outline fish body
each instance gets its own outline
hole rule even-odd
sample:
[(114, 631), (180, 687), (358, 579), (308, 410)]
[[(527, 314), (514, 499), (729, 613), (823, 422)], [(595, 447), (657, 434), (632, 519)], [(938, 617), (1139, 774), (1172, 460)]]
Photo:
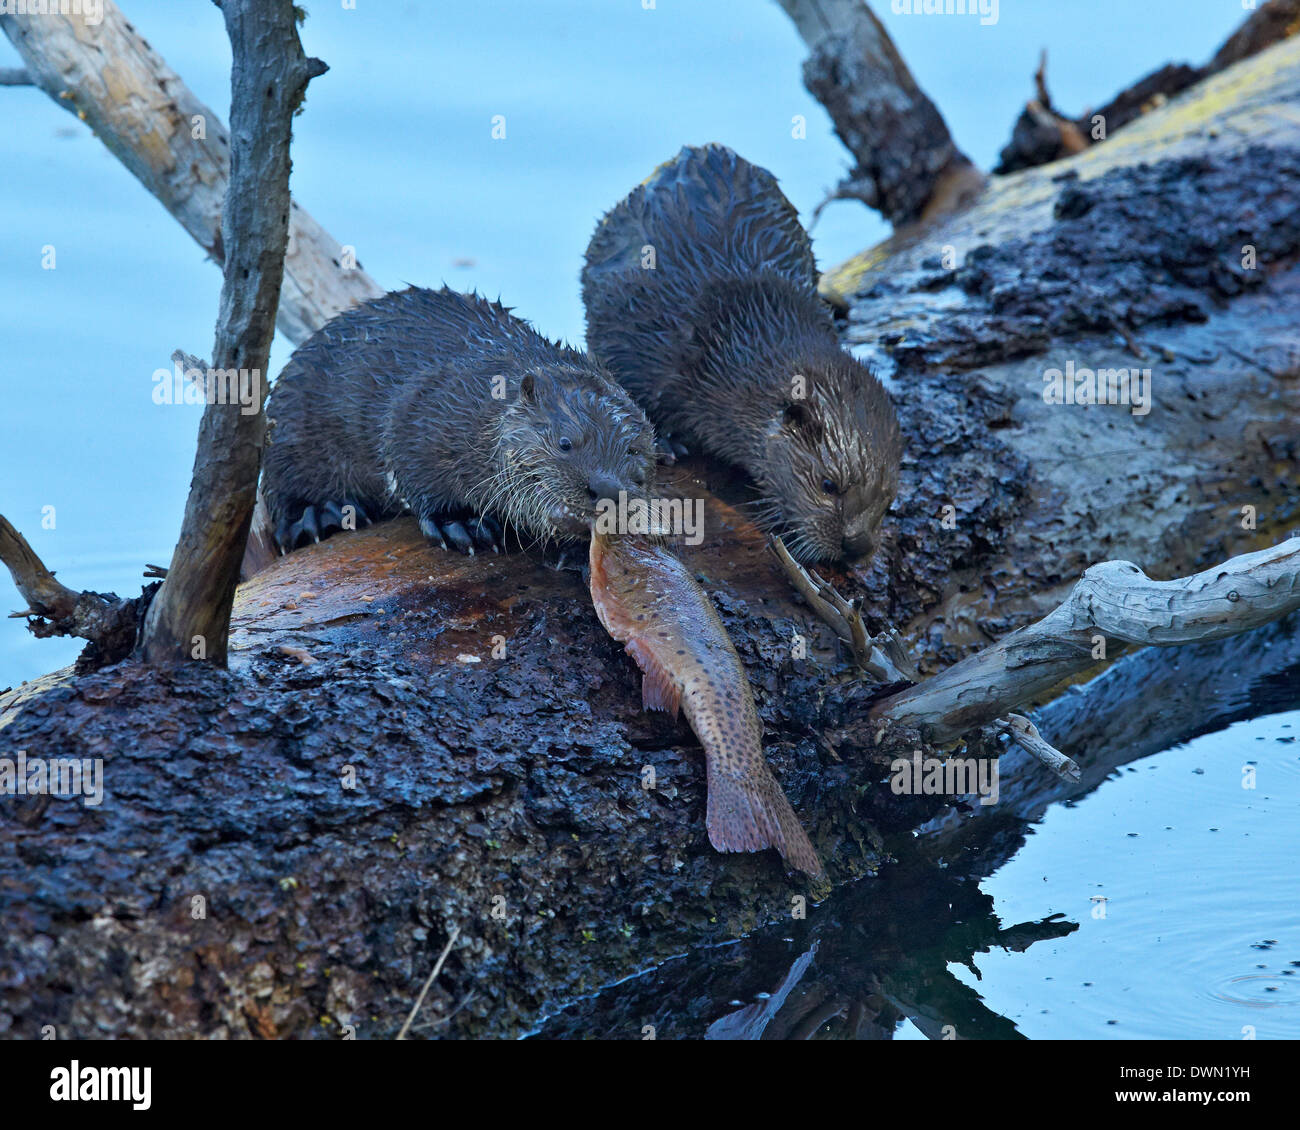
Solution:
[(754, 851), (774, 846), (789, 864), (818, 878), (824, 874), (818, 856), (762, 753), (762, 730), (743, 667), (712, 604), (683, 564), (666, 549), (642, 538), (593, 535), (590, 551), (590, 589), (598, 617), (611, 636), (622, 643), (643, 672), (643, 706), (674, 714), (682, 709), (705, 750), (708, 794), (706, 824), (711, 844), (719, 851)]

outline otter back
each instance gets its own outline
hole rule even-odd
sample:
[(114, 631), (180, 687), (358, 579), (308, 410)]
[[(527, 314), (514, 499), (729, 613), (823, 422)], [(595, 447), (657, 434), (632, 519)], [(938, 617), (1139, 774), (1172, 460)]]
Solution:
[(811, 243), (773, 174), (745, 160), (727, 147), (716, 145), (683, 148), (675, 158), (664, 163), (601, 219), (589, 244), (582, 273), (582, 294), (586, 312), (588, 346), (651, 412), (653, 419), (667, 389), (675, 384), (693, 352), (694, 315), (716, 290), (759, 274), (786, 280), (796, 290), (815, 292), (818, 277)]

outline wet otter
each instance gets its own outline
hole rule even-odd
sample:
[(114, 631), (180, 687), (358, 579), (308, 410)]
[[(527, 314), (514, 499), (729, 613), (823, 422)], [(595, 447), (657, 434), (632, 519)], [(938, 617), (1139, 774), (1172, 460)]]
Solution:
[(501, 305), (472, 294), (414, 287), (384, 296), (338, 315), (296, 350), (269, 394), (268, 417), (274, 424), (264, 463), (264, 492), (282, 550), (410, 509), (431, 541), (466, 552), (503, 546), (503, 521), (539, 539), (587, 536), (598, 499), (646, 496), (655, 475), (654, 433), (644, 414), (600, 366), (579, 352), (549, 341)]
[(666, 438), (679, 436), (747, 470), (761, 492), (760, 521), (786, 536), (791, 552), (805, 560), (863, 556), (873, 551), (877, 526), (895, 495), (902, 440), (889, 396), (867, 368), (840, 349), (830, 313), (817, 295), (817, 272), (809, 239), (773, 176), (720, 145), (685, 148), (602, 218), (588, 247), (582, 278), (589, 349), (635, 397)]

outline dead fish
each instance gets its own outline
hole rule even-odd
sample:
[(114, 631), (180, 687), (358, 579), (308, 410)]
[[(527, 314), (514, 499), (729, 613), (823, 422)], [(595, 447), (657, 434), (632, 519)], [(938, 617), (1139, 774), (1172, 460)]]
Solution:
[(754, 851), (774, 846), (789, 864), (818, 878), (824, 874), (820, 860), (763, 756), (761, 727), (744, 670), (713, 605), (682, 563), (666, 549), (645, 539), (594, 534), (590, 545), (590, 588), (597, 615), (609, 634), (624, 645), (643, 672), (643, 706), (674, 714), (682, 709), (705, 750), (707, 777), (707, 829), (711, 844), (719, 851)]

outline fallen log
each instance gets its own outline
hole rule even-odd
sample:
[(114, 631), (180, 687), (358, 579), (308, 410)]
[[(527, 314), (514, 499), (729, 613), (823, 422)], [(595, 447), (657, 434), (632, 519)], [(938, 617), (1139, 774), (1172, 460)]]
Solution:
[[(1269, 545), (1300, 518), (1300, 340), (1292, 313), (1300, 304), (1300, 40), (1291, 39), (1237, 64), (1072, 159), (995, 180), (972, 208), (857, 257), (823, 275), (823, 292), (845, 311), (845, 337), (855, 353), (878, 367), (894, 395), (906, 443), (899, 498), (885, 523), (883, 547), (869, 566), (827, 576), (840, 592), (863, 599), (868, 622), (898, 628), (925, 670), (935, 670), (1046, 614), (1091, 564), (1130, 560), (1158, 579), (1194, 572), (1232, 556)], [(1122, 371), (1144, 384), (1147, 403), (1076, 403), (1055, 395), (1068, 379)]]

